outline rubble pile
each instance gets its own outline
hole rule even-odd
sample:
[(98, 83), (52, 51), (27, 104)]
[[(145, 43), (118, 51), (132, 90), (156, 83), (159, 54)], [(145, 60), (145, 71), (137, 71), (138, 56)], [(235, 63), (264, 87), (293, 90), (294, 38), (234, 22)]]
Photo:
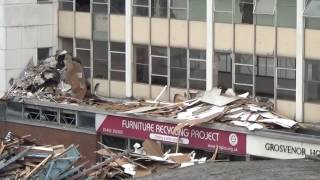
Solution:
[[(163, 154), (161, 145), (152, 140), (148, 139), (143, 142), (142, 146), (138, 143), (133, 145), (134, 150), (124, 150), (108, 147), (100, 143), (102, 148), (95, 152), (102, 158), (101, 162), (91, 166), (87, 166), (88, 161), (80, 164), (81, 155), (76, 146), (72, 145), (66, 148), (62, 145), (49, 146), (39, 145), (32, 141), (28, 140), (31, 136), (18, 137), (9, 132), (0, 145), (0, 179), (52, 179), (56, 180), (69, 179), (122, 179), (145, 176), (150, 174), (164, 171), (175, 168), (191, 166), (197, 164), (204, 163), (208, 160), (206, 157), (198, 159), (195, 158), (195, 151), (188, 154), (180, 153), (170, 153), (170, 150)], [(217, 154), (217, 150), (213, 157), (214, 161)]]

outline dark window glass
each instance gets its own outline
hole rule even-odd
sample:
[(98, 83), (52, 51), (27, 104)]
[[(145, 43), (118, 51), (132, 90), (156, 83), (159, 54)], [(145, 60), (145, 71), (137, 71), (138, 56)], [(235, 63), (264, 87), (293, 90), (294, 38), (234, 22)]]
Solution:
[(79, 48), (90, 49), (90, 40), (78, 39), (76, 39), (76, 48)]
[(66, 50), (68, 52), (72, 54), (73, 52), (73, 40), (70, 38), (61, 38), (61, 46), (62, 50)]
[(253, 0), (236, 0), (235, 15), (235, 21), (236, 23), (253, 24)]
[(190, 20), (197, 21), (206, 21), (206, 0), (189, 0), (189, 4), (190, 8), (189, 12)]
[(187, 19), (187, 1), (185, 0), (171, 0), (170, 9), (170, 18), (179, 19), (183, 20)]
[(157, 85), (163, 85), (163, 86), (167, 85), (167, 77), (161, 76), (154, 76), (153, 74), (152, 79), (152, 84)]
[(95, 128), (95, 114), (86, 112), (79, 112), (79, 116), (78, 120), (79, 118), (78, 125), (79, 127), (90, 128)]
[(107, 146), (110, 147), (112, 147), (120, 149), (125, 149), (123, 150), (127, 149), (128, 144), (128, 140), (125, 138), (114, 137), (112, 136), (103, 135), (102, 138), (102, 143)]
[(113, 71), (111, 71), (111, 80), (121, 81), (125, 81), (125, 72)]
[(76, 0), (76, 11), (85, 12), (90, 12), (90, 0)]
[(251, 64), (252, 66), (253, 62), (253, 56), (249, 54), (235, 54), (235, 61), (236, 63), (245, 64)]
[(266, 57), (258, 56), (257, 59), (257, 65), (256, 82), (255, 87), (256, 95), (260, 96), (273, 97), (274, 95), (274, 59), (270, 57)]
[(277, 0), (277, 25), (283, 27), (293, 27), (293, 29), (296, 25), (296, 0)]
[(156, 57), (152, 57), (152, 74), (165, 75), (167, 75), (167, 71), (168, 61), (167, 63), (168, 59), (166, 58)]
[(149, 1), (147, 0), (133, 0), (133, 15), (136, 16), (149, 16)]
[(125, 0), (110, 0), (111, 5), (110, 8), (110, 13), (115, 14), (125, 14)]
[(38, 48), (37, 51), (38, 58), (38, 62), (42, 61), (43, 60), (44, 60), (49, 57), (50, 53), (50, 48)]
[(168, 4), (167, 0), (151, 0), (151, 16), (156, 17), (166, 18), (167, 16), (167, 2)]
[(111, 53), (111, 69), (114, 70), (125, 70), (125, 54), (119, 53)]
[(136, 66), (136, 82), (147, 83), (149, 82), (149, 59), (148, 46), (140, 45), (134, 45), (134, 59)]
[(251, 96), (253, 91), (253, 90), (252, 86), (248, 86), (238, 85), (233, 86), (235, 87), (235, 89), (236, 93), (240, 93), (238, 94), (249, 92)]
[(60, 114), (60, 124), (64, 124), (68, 126), (75, 126), (76, 124), (76, 112), (66, 111), (63, 110)]
[(110, 45), (110, 50), (112, 51), (125, 52), (125, 43), (111, 42)]
[(306, 101), (311, 102), (320, 102), (320, 61), (318, 60), (306, 60), (305, 68), (305, 76), (306, 80), (305, 87), (305, 97)]
[(93, 4), (93, 13), (92, 17), (93, 19), (92, 23), (93, 27), (93, 38), (94, 40), (107, 41), (108, 23), (108, 5), (106, 4)]
[(190, 78), (200, 79), (204, 79), (205, 81), (206, 77), (206, 63), (202, 61), (190, 61)]
[(162, 47), (152, 46), (151, 50), (151, 54), (153, 55), (160, 56), (167, 56), (167, 48)]
[(171, 48), (170, 51), (170, 57), (171, 55), (170, 64), (170, 85), (174, 87), (186, 88), (186, 79), (187, 75), (186, 66), (187, 62), (186, 51), (187, 53), (186, 49), (176, 48)]
[(222, 89), (231, 88), (232, 86), (232, 61), (230, 53), (228, 53), (216, 52), (215, 56), (218, 60), (219, 64), (218, 69), (218, 86), (222, 88)]
[(79, 50), (78, 48), (77, 53), (77, 57), (80, 61), (82, 65), (82, 66), (86, 67), (90, 67), (90, 51), (86, 50)]
[(248, 84), (252, 84), (253, 82), (253, 68), (252, 66), (248, 66), (236, 65), (235, 68), (235, 82), (237, 83)]
[(93, 41), (93, 76), (94, 78), (107, 79), (108, 77), (108, 59), (107, 46), (107, 42), (101, 41)]
[(60, 0), (59, 3), (59, 10), (69, 11), (73, 11), (73, 0)]
[(201, 59), (206, 60), (206, 51), (204, 50), (198, 50), (190, 49), (189, 54), (190, 58), (197, 59)]
[(190, 90), (191, 89), (205, 90), (206, 88), (206, 82), (204, 81), (194, 80), (190, 80), (189, 83)]

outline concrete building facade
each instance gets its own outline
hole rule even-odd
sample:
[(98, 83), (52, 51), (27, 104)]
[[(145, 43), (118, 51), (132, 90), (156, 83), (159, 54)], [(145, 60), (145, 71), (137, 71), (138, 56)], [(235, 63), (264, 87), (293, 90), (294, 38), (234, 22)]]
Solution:
[(11, 80), (18, 78), (29, 63), (36, 64), (40, 60), (52, 54), (57, 48), (57, 1), (43, 0), (1, 0), (0, 3), (0, 94), (3, 95), (13, 81)]

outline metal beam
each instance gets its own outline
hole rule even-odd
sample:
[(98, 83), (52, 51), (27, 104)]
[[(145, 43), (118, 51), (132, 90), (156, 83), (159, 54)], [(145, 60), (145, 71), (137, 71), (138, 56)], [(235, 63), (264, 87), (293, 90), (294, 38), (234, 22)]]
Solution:
[(297, 0), (297, 7), (296, 28), (296, 119), (299, 123), (304, 121), (304, 68), (305, 64), (304, 59), (304, 19), (303, 15), (304, 7), (304, 0)]
[(206, 13), (207, 19), (207, 33), (206, 31), (207, 38), (206, 45), (207, 43), (206, 58), (206, 90), (210, 90), (215, 86), (217, 85), (217, 77), (214, 77), (214, 52), (214, 13), (213, 9), (214, 5), (214, 0), (207, 0), (207, 15)]

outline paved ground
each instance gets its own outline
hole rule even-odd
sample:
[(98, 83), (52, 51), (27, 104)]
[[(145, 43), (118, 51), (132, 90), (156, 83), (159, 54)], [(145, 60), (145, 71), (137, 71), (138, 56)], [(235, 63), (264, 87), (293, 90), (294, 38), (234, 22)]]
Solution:
[(303, 180), (305, 179), (320, 180), (320, 161), (302, 160), (265, 160), (263, 161), (250, 161), (232, 162), (208, 163), (186, 168), (171, 170), (165, 173), (159, 174), (154, 174), (154, 175), (142, 178), (140, 179), (147, 180), (167, 180), (171, 179), (176, 180), (232, 180), (243, 180), (241, 179), (250, 180)]

